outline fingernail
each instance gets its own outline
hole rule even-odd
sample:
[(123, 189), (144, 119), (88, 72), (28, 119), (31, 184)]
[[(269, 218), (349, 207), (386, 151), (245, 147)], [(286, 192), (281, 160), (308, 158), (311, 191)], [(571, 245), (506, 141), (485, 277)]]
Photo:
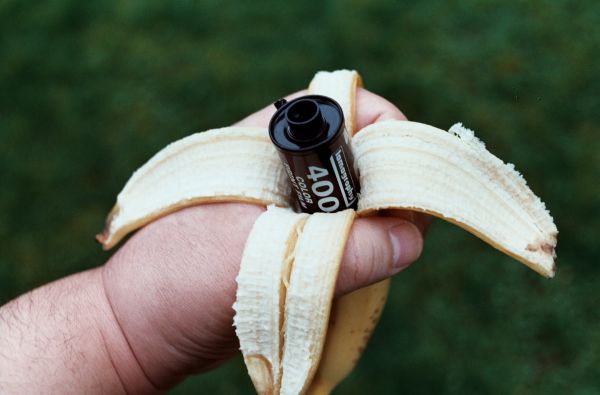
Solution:
[(393, 269), (397, 272), (405, 268), (417, 259), (421, 253), (423, 240), (420, 231), (412, 222), (405, 221), (395, 225), (389, 229), (390, 240), (393, 248)]

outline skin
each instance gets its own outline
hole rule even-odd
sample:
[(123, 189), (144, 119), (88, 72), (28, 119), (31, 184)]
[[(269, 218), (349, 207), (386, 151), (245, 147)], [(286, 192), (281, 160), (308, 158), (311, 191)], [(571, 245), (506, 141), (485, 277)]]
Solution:
[[(164, 392), (189, 375), (213, 369), (238, 353), (238, 343), (232, 326), (237, 274), (245, 242), (255, 220), (266, 208), (257, 205), (225, 203), (190, 207), (155, 221), (137, 232), (103, 266), (67, 277), (26, 293), (0, 308), (0, 394), (45, 393), (76, 394), (123, 393), (150, 394)], [(336, 295), (347, 293), (398, 273), (418, 258), (422, 250), (423, 236), (430, 221), (428, 216), (411, 212), (391, 211), (382, 216), (356, 219), (346, 248), (336, 288)], [(359, 130), (369, 124), (388, 119), (406, 119), (398, 109), (386, 100), (361, 88), (357, 93), (357, 126)], [(238, 122), (240, 126), (266, 126), (274, 111), (272, 105)], [(289, 96), (288, 99), (308, 93), (301, 91)]]

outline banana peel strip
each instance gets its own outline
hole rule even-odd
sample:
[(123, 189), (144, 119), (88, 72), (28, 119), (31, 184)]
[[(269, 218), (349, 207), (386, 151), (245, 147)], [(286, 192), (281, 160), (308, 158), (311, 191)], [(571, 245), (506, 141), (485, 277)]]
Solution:
[[(427, 212), (458, 225), (546, 277), (553, 277), (557, 229), (540, 199), (535, 196), (512, 165), (507, 165), (486, 150), (482, 143), (461, 127), (455, 127), (450, 133), (427, 125), (404, 121), (388, 121), (371, 125), (360, 131), (352, 140), (359, 170), (362, 190), (359, 201), (359, 214), (364, 215), (381, 208), (408, 209)], [(97, 237), (106, 250), (111, 248), (128, 233), (168, 213), (199, 203), (233, 201), (289, 207), (290, 190), (286, 176), (265, 129), (230, 127), (192, 135), (167, 146), (135, 172), (117, 198), (117, 202), (107, 219), (104, 232)], [(351, 96), (345, 103), (345, 111), (352, 111), (354, 100), (347, 83), (357, 85), (361, 83), (356, 73), (343, 71), (332, 73), (318, 73), (311, 85), (314, 93), (328, 93), (341, 102), (344, 94)], [(320, 88), (328, 75), (344, 81), (342, 94), (336, 93), (325, 83), (326, 88)]]
[(236, 299), (233, 307), (236, 312), (234, 319), (234, 325), (246, 366), (258, 394), (274, 394), (279, 392), (281, 377), (281, 360), (283, 353), (283, 338), (284, 306), (290, 274), (294, 258), (294, 251), (298, 237), (308, 217), (308, 214), (299, 214), (287, 209), (270, 206), (256, 221), (247, 240), (237, 280), (238, 285)]
[(399, 208), (427, 212), (462, 227), (501, 251), (515, 258), (545, 277), (553, 277), (555, 270), (554, 264), (557, 229), (543, 202), (532, 192), (521, 175), (515, 170), (513, 165), (505, 163), (485, 149), (484, 144), (469, 130), (457, 124), (448, 132), (420, 123), (405, 121), (386, 121), (365, 127), (353, 139), (355, 156), (359, 167), (361, 191), (359, 202), (359, 214), (364, 215), (378, 209)]
[(350, 209), (332, 214), (316, 213), (309, 217), (298, 239), (294, 252), (294, 260), (285, 303), (284, 348), (282, 363), (283, 374), (281, 384), (281, 395), (294, 395), (304, 393), (316, 372), (325, 342), (334, 290), (347, 239), (355, 216), (355, 211)]
[[(553, 277), (557, 230), (552, 218), (541, 201), (529, 188), (520, 174), (489, 152), (470, 130), (456, 124), (448, 132), (420, 123), (404, 121), (387, 121), (367, 126), (352, 139), (362, 188), (359, 204), (359, 215), (369, 215), (376, 210), (394, 208), (426, 212), (458, 225), (546, 277)], [(134, 173), (117, 199), (117, 203), (107, 218), (105, 229), (97, 238), (106, 249), (113, 247), (128, 233), (166, 214), (195, 204), (214, 202), (252, 202), (265, 205), (290, 206), (290, 191), (287, 179), (265, 128), (228, 127), (191, 135), (167, 146)], [(317, 296), (326, 307), (318, 317), (320, 328), (314, 328), (314, 339), (304, 332), (306, 321), (294, 321), (303, 311), (293, 311), (297, 306), (306, 305), (298, 302), (282, 303), (284, 297), (294, 299), (295, 291), (289, 292), (280, 284), (291, 264), (290, 246), (306, 219), (296, 216), (297, 224), (290, 220), (279, 236), (289, 239), (274, 243), (275, 248), (286, 248), (287, 258), (275, 259), (281, 266), (268, 277), (271, 288), (279, 283), (277, 304), (268, 305), (273, 327), (282, 329), (274, 339), (270, 328), (257, 335), (269, 344), (267, 356), (246, 349), (245, 359), (259, 393), (278, 393), (280, 386), (283, 391), (305, 391), (319, 361), (302, 359), (302, 355), (320, 358), (331, 300), (326, 294)], [(331, 96), (340, 103), (346, 116), (349, 135), (354, 132), (355, 90), (362, 82), (356, 72), (344, 70), (332, 73), (319, 72), (310, 84), (311, 93)], [(296, 335), (305, 337), (306, 354), (293, 354), (291, 350), (300, 348), (292, 343)], [(239, 297), (236, 326), (243, 330), (244, 305), (240, 302), (251, 297)], [(263, 245), (261, 241), (274, 236), (272, 230), (269, 235), (248, 243), (247, 249)], [(316, 261), (322, 258), (326, 247), (313, 247)], [(303, 282), (304, 274), (290, 279), (289, 286)], [(277, 369), (279, 365), (291, 366), (289, 376)], [(335, 274), (327, 279), (332, 285), (324, 288), (331, 292), (335, 283)], [(287, 359), (281, 332), (290, 346)], [(269, 215), (283, 215), (276, 209), (269, 209)], [(339, 262), (331, 265), (336, 274)], [(276, 310), (285, 305), (287, 311)], [(343, 251), (343, 244), (335, 244)], [(322, 214), (311, 217), (333, 216)]]
[(323, 95), (334, 99), (341, 106), (344, 116), (346, 129), (351, 137), (356, 131), (355, 117), (356, 109), (356, 88), (362, 86), (362, 81), (360, 76), (355, 70), (339, 70), (332, 72), (321, 71), (316, 73), (309, 85), (308, 91), (312, 94)]
[(340, 382), (350, 374), (358, 362), (379, 321), (387, 299), (391, 283), (390, 278), (379, 282), (334, 299), (327, 330), (325, 344), (317, 371), (311, 382), (309, 389), (306, 393), (312, 395), (321, 395), (330, 393)]
[(96, 237), (105, 249), (110, 249), (129, 233), (162, 216), (186, 207), (202, 203), (229, 202), (247, 202), (265, 205), (272, 204), (288, 208), (290, 204), (290, 189), (287, 178), (274, 147), (269, 138), (267, 130), (263, 128), (227, 127), (194, 134), (172, 143), (161, 150), (133, 174), (117, 198), (117, 202), (107, 218), (104, 231)]
[[(306, 393), (310, 395), (322, 395), (331, 392), (343, 379), (349, 375), (360, 358), (377, 324), (380, 315), (385, 305), (390, 287), (390, 278), (355, 291), (349, 294), (340, 296), (333, 301), (331, 315), (326, 331), (321, 334), (325, 338), (325, 342), (317, 369)], [(352, 148), (352, 137), (356, 131), (356, 92), (358, 87), (362, 86), (362, 82), (358, 72), (351, 70), (339, 70), (332, 72), (319, 71), (314, 77), (309, 86), (310, 93), (327, 96), (337, 101), (340, 105), (344, 114), (347, 138)]]

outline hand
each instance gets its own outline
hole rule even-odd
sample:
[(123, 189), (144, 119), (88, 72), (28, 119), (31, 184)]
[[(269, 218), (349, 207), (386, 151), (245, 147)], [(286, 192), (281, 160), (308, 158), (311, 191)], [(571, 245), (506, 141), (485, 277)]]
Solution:
[[(43, 330), (50, 340), (55, 331), (57, 340), (64, 337), (64, 332), (79, 332), (72, 336), (86, 336), (83, 345), (69, 346), (98, 352), (91, 366), (73, 364), (73, 369), (90, 369), (107, 392), (126, 389), (129, 393), (147, 393), (168, 388), (191, 373), (208, 370), (231, 358), (238, 350), (238, 343), (232, 326), (237, 274), (245, 242), (255, 220), (264, 211), (264, 207), (248, 204), (223, 203), (195, 206), (164, 217), (141, 229), (128, 240), (105, 266), (51, 284), (18, 299), (0, 309), (0, 332), (4, 331), (3, 322), (10, 332), (15, 326), (7, 320), (18, 310), (20, 323), (39, 318), (35, 313), (23, 314), (21, 305), (25, 297), (30, 309), (43, 309), (49, 303), (35, 301), (59, 293), (56, 303), (65, 298), (56, 309), (66, 309), (83, 322), (92, 322), (85, 326), (68, 324), (58, 320)], [(396, 210), (387, 217), (360, 218), (355, 221), (346, 248), (336, 288), (336, 295), (347, 293), (398, 273), (419, 257), (425, 232), (430, 220), (426, 215)], [(357, 92), (357, 128), (386, 119), (406, 119), (398, 109), (382, 98), (361, 88)], [(239, 126), (266, 126), (275, 109), (270, 106), (238, 122)], [(32, 370), (30, 361), (26, 361), (27, 370), (22, 377), (40, 377), (40, 386), (26, 387), (43, 389), (51, 384), (41, 365)], [(8, 336), (0, 345), (9, 353), (17, 348)], [(19, 370), (19, 364), (13, 362), (5, 369), (7, 375)], [(10, 387), (2, 387), (3, 358), (0, 354), (0, 391)], [(62, 392), (76, 391), (75, 384), (64, 385)], [(90, 303), (75, 303), (72, 298), (83, 298)], [(64, 362), (67, 369), (64, 375), (69, 374), (70, 359)], [(81, 372), (82, 380), (88, 379), (91, 373)], [(287, 99), (308, 93), (301, 90)], [(39, 325), (33, 325), (35, 330), (41, 330)]]

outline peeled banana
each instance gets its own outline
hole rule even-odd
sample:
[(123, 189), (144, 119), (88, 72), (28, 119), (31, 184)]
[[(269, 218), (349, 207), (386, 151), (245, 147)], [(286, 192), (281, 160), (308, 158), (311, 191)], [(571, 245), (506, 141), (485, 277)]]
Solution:
[[(170, 212), (198, 203), (220, 201), (242, 201), (271, 206), (256, 222), (247, 241), (238, 278), (235, 324), (245, 362), (257, 392), (261, 394), (327, 394), (352, 370), (379, 318), (389, 289), (388, 280), (336, 299), (331, 309), (336, 277), (348, 234), (356, 213), (350, 210), (334, 214), (300, 214), (292, 212), (288, 181), (265, 128), (229, 127), (192, 135), (166, 147), (135, 172), (119, 196), (98, 239), (108, 250), (128, 233)], [(491, 154), (469, 129), (457, 124), (447, 132), (424, 124), (405, 121), (387, 121), (371, 125), (359, 131), (351, 141), (360, 176), (361, 192), (357, 214), (362, 217), (387, 208), (406, 209), (429, 213), (458, 225), (546, 277), (553, 277), (557, 228), (541, 200), (530, 190), (522, 176), (510, 165)], [(317, 73), (310, 85), (311, 92), (332, 97), (343, 107), (349, 136), (355, 132), (355, 89), (362, 83), (357, 72), (343, 70)]]

